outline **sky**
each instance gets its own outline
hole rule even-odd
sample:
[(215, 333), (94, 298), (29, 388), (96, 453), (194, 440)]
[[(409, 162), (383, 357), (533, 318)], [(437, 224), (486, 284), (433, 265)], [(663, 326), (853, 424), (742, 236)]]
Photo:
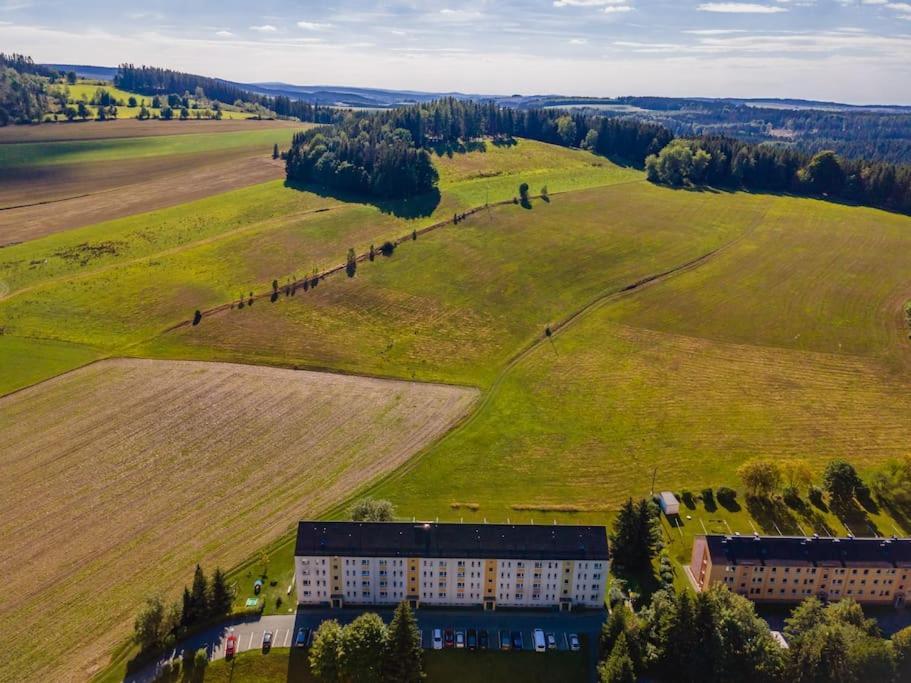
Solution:
[(343, 0), (320, 2), (285, 0), (147, 0), (141, 3), (101, 0), (0, 0), (0, 50), (26, 53), (41, 62), (113, 66), (125, 62), (168, 67), (243, 82), (286, 82), (486, 94), (649, 95), (676, 96), (787, 97), (858, 103), (911, 104), (911, 0), (757, 0), (753, 2), (678, 0)]

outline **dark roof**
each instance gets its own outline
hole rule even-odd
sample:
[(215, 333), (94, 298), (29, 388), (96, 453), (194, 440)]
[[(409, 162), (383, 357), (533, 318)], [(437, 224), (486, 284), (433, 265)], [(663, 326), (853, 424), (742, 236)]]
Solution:
[(713, 564), (756, 564), (790, 562), (800, 564), (827, 566), (866, 565), (882, 564), (893, 566), (911, 566), (911, 538), (877, 538), (777, 536), (738, 536), (708, 535), (706, 538)]
[(296, 556), (315, 556), (417, 557), (564, 560), (606, 560), (609, 556), (606, 528), (601, 526), (475, 524), (372, 522), (327, 522), (301, 521), (298, 528)]

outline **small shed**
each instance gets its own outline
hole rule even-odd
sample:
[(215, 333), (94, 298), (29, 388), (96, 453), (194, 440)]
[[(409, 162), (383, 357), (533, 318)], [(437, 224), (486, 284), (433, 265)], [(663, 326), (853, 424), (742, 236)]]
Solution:
[(666, 516), (674, 515), (679, 515), (679, 501), (673, 493), (668, 491), (660, 492), (659, 501), (660, 508)]

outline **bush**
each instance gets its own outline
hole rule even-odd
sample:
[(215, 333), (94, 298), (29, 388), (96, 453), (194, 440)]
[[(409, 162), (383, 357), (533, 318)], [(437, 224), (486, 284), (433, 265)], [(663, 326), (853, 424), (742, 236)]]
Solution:
[(380, 252), (385, 256), (391, 256), (395, 249), (395, 244), (389, 241), (387, 241), (382, 244), (380, 248)]
[(821, 488), (812, 484), (808, 489), (808, 497), (811, 503), (820, 509), (824, 509), (825, 506), (823, 498), (823, 492)]
[(693, 493), (688, 490), (682, 490), (680, 494), (680, 498), (689, 509), (695, 509), (695, 501)]
[(208, 652), (205, 648), (201, 648), (196, 651), (194, 658), (194, 668), (196, 671), (200, 671), (206, 668), (209, 662)]
[(717, 489), (716, 495), (718, 502), (725, 507), (732, 507), (736, 501), (736, 492), (732, 489), (726, 486), (722, 486)]

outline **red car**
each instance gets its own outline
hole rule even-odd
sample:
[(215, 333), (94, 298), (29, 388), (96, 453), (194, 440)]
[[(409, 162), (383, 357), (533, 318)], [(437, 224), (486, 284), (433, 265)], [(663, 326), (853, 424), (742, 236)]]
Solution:
[(444, 632), (444, 647), (448, 649), (448, 648), (452, 648), (455, 646), (453, 628), (446, 628)]
[(236, 654), (237, 646), (237, 636), (233, 633), (228, 636), (226, 643), (225, 650), (225, 654), (226, 658), (231, 658)]

